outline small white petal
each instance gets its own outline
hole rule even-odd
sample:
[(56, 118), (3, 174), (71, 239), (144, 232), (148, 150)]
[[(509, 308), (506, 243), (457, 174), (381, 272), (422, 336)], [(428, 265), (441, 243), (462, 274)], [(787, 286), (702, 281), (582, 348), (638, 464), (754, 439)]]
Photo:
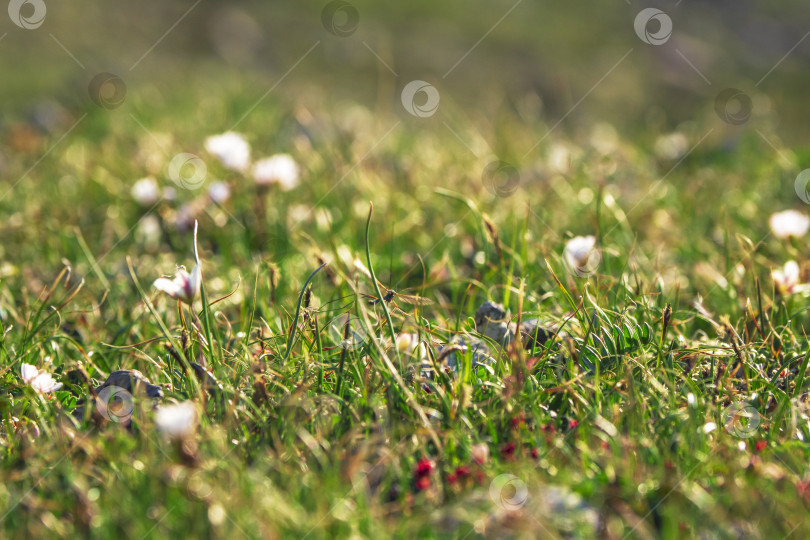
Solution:
[(177, 282), (176, 277), (173, 281), (167, 278), (158, 278), (154, 283), (155, 288), (175, 298), (179, 298), (183, 294), (183, 289), (182, 284)]
[(188, 290), (192, 299), (197, 297), (200, 293), (202, 277), (201, 272), (201, 266), (198, 262), (193, 269), (188, 281)]
[(787, 278), (792, 281), (798, 283), (800, 275), (800, 271), (798, 263), (795, 261), (788, 261), (784, 267), (784, 273)]
[(28, 383), (35, 378), (39, 371), (35, 366), (25, 363), (21, 364), (21, 375), (24, 382)]
[(783, 293), (788, 294), (797, 292), (801, 290), (801, 273), (799, 265), (796, 261), (788, 261), (783, 268), (774, 269), (771, 274), (773, 279), (779, 290)]

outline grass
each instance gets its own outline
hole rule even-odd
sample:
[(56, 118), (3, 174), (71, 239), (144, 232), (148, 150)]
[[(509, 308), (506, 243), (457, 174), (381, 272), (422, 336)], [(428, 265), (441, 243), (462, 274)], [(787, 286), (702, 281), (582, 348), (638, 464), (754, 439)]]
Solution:
[[(240, 124), (257, 157), (281, 151), (292, 153), (304, 169), (301, 187), (260, 193), (250, 178), (226, 170), (202, 148), (205, 137), (225, 130), (254, 103), (252, 97), (215, 85), (159, 98), (132, 93), (120, 109), (71, 109), (67, 122), (47, 133), (22, 130), (6, 136), (0, 281), (0, 379), (3, 421), (0, 495), (3, 536), (250, 537), (608, 537), (801, 537), (807, 533), (807, 352), (805, 296), (776, 294), (769, 272), (791, 259), (807, 260), (802, 240), (782, 241), (767, 234), (769, 213), (801, 205), (792, 189), (799, 162), (790, 148), (770, 149), (754, 128), (779, 144), (767, 121), (731, 129), (710, 112), (681, 129), (689, 144), (675, 159), (657, 156), (648, 134), (628, 138), (603, 125), (554, 130), (529, 155), (523, 155), (552, 127), (505, 111), (490, 135), (480, 116), (466, 117), (450, 105), (429, 120), (330, 105), (305, 109), (269, 99)], [(546, 345), (493, 347), (494, 364), (476, 367), (466, 354), (458, 371), (423, 378), (418, 348), (390, 347), (392, 337), (416, 333), (436, 360), (438, 344), (474, 332), (473, 314), (486, 299), (505, 303), (515, 322), (537, 317), (560, 331)], [(131, 426), (72, 415), (110, 372), (136, 368), (165, 392), (161, 405), (190, 400), (199, 408), (199, 424), (192, 435), (172, 441), (156, 430), (152, 401), (136, 397)], [(150, 287), (155, 278), (194, 264), (191, 228), (182, 218), (191, 207), (198, 222), (204, 294), (187, 307)], [(232, 197), (222, 205), (172, 182), (165, 167), (180, 151), (200, 155), (209, 167), (205, 187), (218, 178), (230, 183)], [(594, 271), (581, 277), (564, 265), (563, 246), (574, 235), (596, 235), (601, 257)], [(131, 184), (148, 173), (176, 192), (175, 199), (143, 207), (130, 197)], [(362, 268), (388, 285), (432, 298), (432, 306), (369, 305), (366, 298), (385, 294)], [(22, 362), (48, 369), (65, 386), (49, 398), (35, 393), (19, 377)], [(516, 168), (520, 185), (483, 174), (494, 157), (489, 145)], [(190, 374), (188, 361), (203, 363), (222, 387), (211, 388)], [(356, 347), (340, 344), (354, 332)]]

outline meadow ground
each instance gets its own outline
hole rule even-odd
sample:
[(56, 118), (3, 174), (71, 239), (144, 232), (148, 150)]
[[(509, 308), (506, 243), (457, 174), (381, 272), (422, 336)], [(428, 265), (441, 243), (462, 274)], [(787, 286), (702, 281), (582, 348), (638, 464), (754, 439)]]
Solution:
[[(809, 286), (806, 150), (778, 130), (778, 107), (763, 90), (726, 94), (714, 87), (692, 116), (668, 130), (655, 120), (629, 133), (595, 116), (550, 115), (536, 94), (482, 103), (480, 111), (461, 106), (440, 84), (396, 82), (376, 104), (328, 100), (328, 91), (299, 83), (302, 95), (261, 96), (271, 85), (190, 75), (145, 88), (102, 71), (91, 79), (87, 103), (41, 101), (2, 123), (0, 285), (1, 536), (11, 538), (86, 537), (358, 538), (603, 537), (800, 538), (810, 534), (806, 513), (810, 503), (807, 305)], [(504, 329), (534, 321), (545, 331), (543, 339), (498, 340)], [(476, 321), (476, 311), (486, 301), (504, 304), (505, 320)], [(578, 88), (579, 97), (620, 57), (621, 52)], [(421, 306), (400, 295), (379, 303), (389, 289), (430, 300)]]

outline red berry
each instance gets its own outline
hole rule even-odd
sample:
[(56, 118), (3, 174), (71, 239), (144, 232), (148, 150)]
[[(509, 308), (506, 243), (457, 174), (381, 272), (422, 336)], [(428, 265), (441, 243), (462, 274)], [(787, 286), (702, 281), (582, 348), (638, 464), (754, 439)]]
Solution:
[(415, 483), (415, 488), (416, 486), (417, 491), (424, 491), (430, 488), (431, 482), (429, 477), (425, 476), (417, 479)]
[(508, 442), (501, 446), (501, 452), (502, 456), (506, 459), (511, 459), (514, 455), (516, 448), (515, 442)]
[(433, 464), (428, 458), (424, 458), (418, 462), (414, 473), (416, 477), (424, 477), (430, 475), (433, 469)]

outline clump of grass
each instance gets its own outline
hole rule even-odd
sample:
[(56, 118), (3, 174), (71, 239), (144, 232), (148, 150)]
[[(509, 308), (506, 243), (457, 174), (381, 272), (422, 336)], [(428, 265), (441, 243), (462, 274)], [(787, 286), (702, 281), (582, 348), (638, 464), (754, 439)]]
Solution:
[[(209, 164), (212, 175), (229, 175), (234, 195), (222, 205), (176, 185), (175, 198), (144, 209), (127, 196), (130, 181), (143, 175), (124, 149), (145, 145), (123, 117), (112, 116), (76, 133), (32, 174), (37, 178), (72, 176), (62, 201), (44, 199), (33, 182), (18, 185), (0, 267), (0, 412), (3, 420), (0, 499), (7, 510), (0, 523), (7, 536), (218, 535), (325, 537), (354, 535), (448, 537), (518, 535), (637, 537), (802, 533), (808, 496), (807, 341), (803, 291), (772, 288), (770, 270), (804, 254), (798, 242), (764, 239), (766, 219), (716, 219), (704, 211), (717, 205), (707, 193), (690, 199), (672, 188), (643, 198), (626, 170), (648, 179), (661, 177), (657, 164), (628, 142), (606, 157), (584, 142), (551, 137), (547, 145), (577, 146), (565, 171), (551, 171), (543, 154), (531, 165), (544, 172), (511, 197), (498, 197), (470, 180), (485, 166), (449, 144), (428, 148), (414, 142), (416, 128), (404, 126), (368, 161), (335, 129), (297, 156), (304, 172), (298, 189), (272, 192), (259, 213), (250, 177)], [(201, 413), (192, 436), (170, 441), (158, 431), (153, 403), (136, 399), (131, 423), (97, 422), (72, 414), (95, 397), (91, 390), (117, 369), (137, 369), (165, 391), (160, 407), (191, 400)], [(485, 299), (504, 303), (515, 324), (535, 318), (555, 331), (544, 343), (486, 343), (492, 362), (473, 361), (474, 312)], [(185, 205), (195, 203), (199, 222), (200, 296), (183, 306), (145, 285), (187, 258), (192, 232), (181, 225)], [(665, 187), (711, 171), (735, 180), (742, 172), (732, 159), (713, 165), (712, 149), (698, 150), (666, 179)], [(413, 286), (436, 303), (417, 308), (367, 300), (384, 296), (377, 278), (400, 290)], [(599, 263), (572, 266), (565, 253), (567, 241), (593, 235)], [(48, 370), (64, 387), (42, 394), (19, 377), (22, 362)], [(79, 160), (85, 149), (102, 145), (101, 124), (119, 150)], [(773, 155), (751, 151), (745, 159), (764, 171), (776, 171)], [(763, 187), (740, 183), (728, 201), (728, 209)], [(611, 160), (611, 180), (594, 186), (591, 173), (605, 168)], [(186, 133), (211, 130), (177, 113)], [(244, 126), (249, 139), (264, 119), (260, 112)], [(760, 208), (780, 210), (781, 202), (766, 193)], [(218, 382), (213, 387), (190, 367), (193, 361)], [(261, 219), (261, 242), (243, 224)], [(188, 137), (181, 146), (202, 149), (202, 141)], [(526, 146), (525, 129), (508, 143)]]

